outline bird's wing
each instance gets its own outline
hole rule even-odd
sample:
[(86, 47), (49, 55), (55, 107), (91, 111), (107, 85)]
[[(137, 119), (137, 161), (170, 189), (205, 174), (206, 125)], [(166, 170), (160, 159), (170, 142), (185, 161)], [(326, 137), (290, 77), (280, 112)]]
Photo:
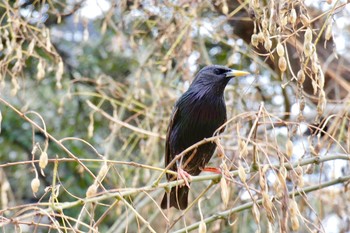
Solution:
[(177, 120), (178, 114), (179, 116), (178, 108), (179, 107), (175, 106), (172, 113), (170, 120), (170, 122), (167, 131), (166, 137), (165, 154), (165, 167), (173, 160), (173, 156), (175, 155), (171, 155), (170, 147), (169, 142), (170, 144), (170, 135), (172, 131), (174, 124)]

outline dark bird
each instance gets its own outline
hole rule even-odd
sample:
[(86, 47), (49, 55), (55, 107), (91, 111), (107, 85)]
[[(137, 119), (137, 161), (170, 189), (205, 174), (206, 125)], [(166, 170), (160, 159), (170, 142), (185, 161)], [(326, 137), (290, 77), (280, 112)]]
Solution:
[[(189, 88), (179, 99), (175, 104), (167, 131), (165, 150), (165, 168), (169, 165), (176, 156), (189, 147), (205, 138), (212, 137), (216, 130), (226, 122), (227, 117), (224, 96), (224, 90), (230, 79), (234, 77), (249, 75), (249, 72), (234, 70), (223, 66), (215, 65), (205, 67), (199, 71)], [(178, 209), (185, 209), (188, 205), (188, 200), (189, 184), (187, 180), (192, 175), (196, 176), (203, 170), (211, 158), (216, 148), (216, 144), (212, 142), (208, 142), (185, 154), (181, 159), (176, 161), (169, 169), (173, 171), (177, 171), (178, 176), (167, 174), (167, 180), (172, 181), (178, 179), (184, 179), (186, 185), (172, 187), (171, 192), (165, 194), (160, 206), (164, 209), (172, 206)], [(219, 133), (225, 129), (223, 128)]]

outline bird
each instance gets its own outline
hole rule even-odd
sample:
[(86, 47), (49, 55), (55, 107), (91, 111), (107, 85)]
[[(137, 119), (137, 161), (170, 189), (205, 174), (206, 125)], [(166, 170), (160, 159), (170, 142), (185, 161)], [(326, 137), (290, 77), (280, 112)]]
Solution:
[[(205, 143), (192, 150), (187, 152), (183, 157), (173, 162), (174, 158), (189, 147), (202, 140), (213, 136), (217, 129), (225, 123), (227, 119), (226, 108), (224, 97), (224, 91), (226, 86), (231, 79), (236, 77), (249, 75), (249, 72), (231, 69), (227, 67), (219, 65), (210, 65), (201, 69), (194, 78), (188, 89), (176, 102), (171, 115), (166, 135), (165, 150), (165, 167), (173, 171), (177, 172), (177, 175), (167, 173), (166, 177), (168, 181), (173, 181), (177, 179), (184, 179), (185, 185), (172, 187), (170, 193), (165, 193), (161, 203), (161, 208), (166, 209), (172, 207), (181, 210), (186, 209), (188, 205), (189, 181), (192, 176), (199, 175), (211, 158), (216, 148), (216, 144), (212, 142)], [(218, 133), (222, 133), (225, 127), (222, 127)]]

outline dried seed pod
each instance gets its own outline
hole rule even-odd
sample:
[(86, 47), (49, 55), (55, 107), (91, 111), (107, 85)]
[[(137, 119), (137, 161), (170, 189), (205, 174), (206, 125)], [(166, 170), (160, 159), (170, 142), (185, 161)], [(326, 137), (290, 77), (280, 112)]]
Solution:
[(288, 23), (288, 17), (287, 16), (283, 16), (282, 18), (281, 16), (281, 26), (283, 27), (287, 25)]
[(329, 5), (332, 4), (332, 0), (326, 0), (326, 1)]
[(296, 11), (293, 7), (290, 12), (289, 18), (289, 22), (293, 25), (295, 24), (297, 17)]
[(226, 15), (228, 14), (229, 9), (226, 1), (223, 1), (222, 9), (222, 13)]
[(270, 51), (272, 46), (272, 42), (269, 38), (265, 38), (264, 44), (264, 48), (268, 51)]
[(302, 97), (299, 104), (299, 108), (300, 112), (304, 111), (305, 107), (305, 99), (303, 98)]
[(279, 70), (280, 68), (281, 72), (285, 72), (287, 67), (287, 65), (286, 58), (284, 57), (280, 57), (278, 62)]
[(306, 169), (305, 173), (308, 174), (313, 174), (315, 166), (313, 165), (315, 164), (309, 164), (306, 168)]
[(48, 156), (46, 152), (44, 151), (42, 151), (42, 152), (39, 159), (39, 165), (41, 169), (45, 169), (48, 163)]
[(305, 74), (303, 70), (302, 69), (298, 71), (297, 75), (297, 79), (299, 83), (299, 84), (303, 84), (305, 80)]
[(304, 41), (307, 42), (311, 42), (313, 37), (311, 28), (309, 26), (305, 32), (304, 37)]
[(320, 65), (317, 67), (319, 68), (318, 71), (319, 72), (318, 75), (319, 73), (318, 78), (318, 84), (320, 89), (323, 89), (324, 87), (325, 81), (325, 77), (322, 69)]
[(286, 143), (286, 154), (289, 159), (292, 155), (293, 153), (293, 143), (289, 138)]
[(38, 80), (42, 80), (45, 76), (44, 60), (40, 59), (38, 64), (37, 67), (37, 78)]
[(290, 199), (289, 204), (289, 211), (291, 216), (297, 216), (298, 212), (299, 212), (297, 202), (296, 203), (295, 199)]
[(301, 14), (300, 17), (300, 19), (302, 23), (305, 27), (308, 27), (310, 25), (310, 21), (309, 17), (303, 14)]
[(201, 233), (206, 233), (207, 231), (206, 225), (204, 221), (202, 220), (201, 220), (198, 228), (198, 232)]
[(109, 169), (107, 162), (103, 162), (105, 163), (102, 165), (98, 174), (98, 177), (101, 179), (105, 177)]
[(86, 197), (88, 198), (96, 195), (98, 188), (99, 187), (95, 184), (93, 184), (90, 186), (89, 187), (86, 192)]
[(239, 148), (239, 155), (240, 159), (242, 157), (246, 157), (248, 155), (248, 151), (246, 143), (242, 140), (240, 139), (238, 143), (239, 145), (238, 144)]
[(227, 207), (229, 200), (229, 188), (227, 184), (227, 182), (224, 176), (222, 176), (220, 180), (221, 193), (221, 197), (225, 208), (226, 207)]
[(311, 67), (312, 71), (316, 74), (318, 73), (319, 67), (318, 63), (314, 61), (312, 61)]
[(304, 43), (304, 55), (307, 57), (309, 57), (313, 54), (314, 50), (314, 44), (311, 43), (311, 42), (308, 42)]
[(258, 39), (259, 44), (260, 43), (264, 43), (265, 38), (264, 33), (260, 31), (257, 35)]
[(245, 183), (246, 181), (246, 175), (245, 170), (241, 164), (242, 163), (239, 163), (238, 172), (238, 174), (242, 182)]
[(259, 43), (258, 36), (257, 34), (253, 34), (251, 38), (251, 42), (254, 47), (257, 47)]
[(259, 178), (259, 183), (261, 190), (265, 190), (266, 186), (266, 179), (264, 174), (261, 174)]
[(296, 216), (292, 216), (291, 219), (292, 230), (294, 231), (298, 231), (299, 227), (300, 227), (299, 224), (298, 217)]
[(285, 52), (284, 49), (283, 45), (279, 42), (276, 47), (277, 53), (279, 57), (283, 57)]
[(40, 185), (40, 181), (37, 177), (35, 178), (31, 181), (31, 188), (33, 192), (33, 193), (37, 193), (39, 189)]
[(254, 217), (255, 222), (258, 224), (260, 223), (260, 212), (258, 207), (257, 204), (254, 203), (252, 208), (252, 212)]

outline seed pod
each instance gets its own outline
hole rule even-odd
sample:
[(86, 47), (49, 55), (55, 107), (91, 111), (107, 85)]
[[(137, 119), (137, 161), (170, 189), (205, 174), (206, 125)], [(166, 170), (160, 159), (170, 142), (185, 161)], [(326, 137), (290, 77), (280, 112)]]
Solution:
[(37, 193), (39, 189), (40, 185), (40, 181), (37, 177), (35, 178), (31, 181), (31, 188), (33, 192), (33, 193)]
[(304, 44), (304, 55), (307, 57), (309, 57), (313, 54), (314, 50), (314, 46), (311, 42), (307, 42), (305, 43)]
[(305, 80), (305, 74), (303, 70), (302, 69), (298, 71), (297, 75), (297, 79), (299, 83), (299, 84), (303, 84)]
[(297, 203), (296, 203), (295, 199), (290, 199), (289, 204), (289, 211), (291, 216), (297, 216), (298, 212), (299, 212)]
[(299, 224), (298, 217), (296, 216), (292, 216), (291, 219), (292, 230), (294, 231), (298, 231), (299, 227), (300, 227)]
[(228, 9), (229, 11), (228, 6), (226, 1), (223, 1), (222, 9), (222, 13), (226, 15), (228, 14)]
[(207, 231), (206, 225), (204, 221), (202, 220), (201, 220), (198, 228), (198, 232), (201, 233), (206, 233)]
[(242, 182), (245, 183), (246, 181), (246, 175), (245, 170), (241, 164), (242, 163), (239, 163), (238, 174)]
[(325, 38), (326, 40), (330, 40), (332, 36), (332, 24), (331, 23), (329, 24), (328, 25), (325, 32)]
[(272, 46), (272, 41), (268, 38), (266, 38), (264, 42), (264, 48), (268, 51), (270, 51)]
[(287, 25), (288, 23), (288, 17), (286, 16), (282, 16), (281, 19), (281, 26), (283, 27)]
[(257, 204), (254, 203), (252, 209), (253, 216), (256, 223), (259, 224), (260, 222), (260, 212), (258, 207)]
[(265, 41), (264, 37), (265, 39), (264, 33), (260, 31), (257, 35), (258, 39), (259, 44), (260, 43), (264, 43), (264, 39)]
[(314, 73), (317, 74), (319, 69), (319, 64), (318, 66), (317, 62), (313, 61), (311, 65), (311, 68)]
[(303, 98), (300, 100), (299, 107), (300, 112), (304, 111), (305, 107), (305, 99)]
[(227, 207), (229, 200), (229, 189), (227, 183), (227, 182), (224, 176), (222, 176), (220, 180), (221, 193), (221, 197), (225, 208)]
[(98, 187), (97, 185), (93, 184), (90, 186), (89, 187), (86, 192), (86, 197), (88, 198), (96, 195)]
[(42, 151), (42, 152), (39, 159), (39, 165), (41, 169), (45, 169), (46, 165), (47, 167), (48, 161), (48, 156), (46, 152), (44, 151)]
[(292, 155), (293, 153), (293, 143), (289, 138), (286, 143), (286, 154), (289, 159)]
[(242, 157), (246, 157), (248, 155), (248, 151), (246, 143), (242, 140), (240, 139), (238, 143), (239, 145), (238, 144), (239, 148), (239, 155), (240, 159)]
[(305, 27), (307, 27), (311, 24), (310, 23), (309, 17), (303, 14), (301, 14), (300, 17), (300, 19), (302, 23)]
[(279, 42), (276, 47), (277, 53), (279, 57), (283, 57), (284, 55), (284, 51), (285, 53), (283, 45)]
[(44, 61), (41, 59), (40, 59), (38, 64), (37, 67), (37, 78), (38, 80), (42, 80), (45, 76), (45, 74)]
[(253, 34), (251, 38), (251, 42), (254, 47), (257, 47), (259, 43), (258, 35), (257, 34)]
[(285, 57), (280, 57), (278, 63), (279, 69), (282, 71), (280, 72), (285, 72), (287, 67), (287, 63)]
[(329, 5), (332, 4), (332, 0), (326, 0), (326, 1)]
[(292, 7), (289, 17), (289, 21), (293, 26), (295, 24), (297, 17), (296, 10), (293, 8)]
[(308, 174), (313, 174), (315, 166), (313, 165), (315, 164), (309, 164), (306, 168), (306, 169), (305, 173)]
[(304, 37), (304, 41), (307, 42), (311, 42), (312, 40), (313, 35), (312, 34), (312, 29), (311, 31), (310, 27), (308, 27), (305, 33)]

